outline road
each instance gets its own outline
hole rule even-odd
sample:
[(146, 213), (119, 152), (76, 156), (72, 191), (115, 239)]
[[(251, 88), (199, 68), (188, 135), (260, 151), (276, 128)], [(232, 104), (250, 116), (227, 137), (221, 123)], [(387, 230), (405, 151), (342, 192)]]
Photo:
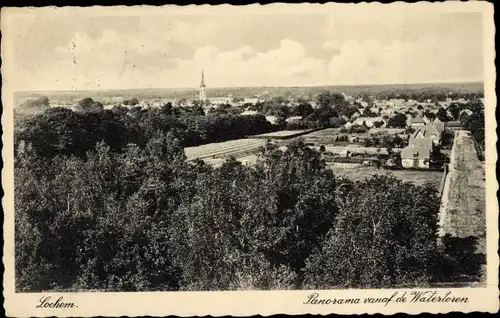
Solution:
[(450, 156), (449, 172), (446, 179), (445, 188), (443, 192), (440, 213), (440, 227), (439, 236), (443, 236), (446, 234), (456, 237), (464, 238), (470, 236), (475, 236), (481, 239), (485, 237), (485, 177), (484, 164), (478, 159), (475, 144), (475, 140), (469, 135), (467, 131), (459, 130), (456, 133)]

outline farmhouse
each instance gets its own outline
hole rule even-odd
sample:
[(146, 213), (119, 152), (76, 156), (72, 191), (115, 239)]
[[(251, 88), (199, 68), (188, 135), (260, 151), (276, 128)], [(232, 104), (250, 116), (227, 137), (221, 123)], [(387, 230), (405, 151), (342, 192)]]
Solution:
[(259, 102), (258, 98), (244, 98), (243, 104), (244, 102), (244, 104), (247, 103), (254, 105), (258, 102)]
[(415, 128), (420, 127), (425, 125), (426, 123), (422, 117), (418, 116), (414, 118), (410, 121), (409, 127)]
[(437, 129), (435, 125), (431, 124), (427, 124), (424, 126), (419, 126), (416, 130), (412, 135), (410, 139), (427, 139), (431, 140), (433, 144), (438, 145), (440, 141), (441, 137), (441, 132)]
[(275, 116), (269, 115), (271, 116), (265, 116), (266, 120), (267, 121), (273, 124), (276, 124), (277, 120), (277, 117)]
[(459, 115), (461, 115), (465, 113), (467, 115), (471, 115), (474, 113), (469, 109), (464, 109), (460, 111)]
[(301, 120), (302, 120), (302, 116), (290, 116), (292, 117), (288, 117), (286, 120), (286, 122), (297, 122)]
[(386, 123), (384, 119), (381, 117), (362, 117), (355, 119), (352, 123), (352, 124), (357, 125), (363, 125), (369, 128), (374, 127), (376, 122), (381, 122), (381, 127), (385, 127)]
[(433, 123), (437, 130), (441, 133), (444, 131), (444, 123), (436, 117)]
[(228, 97), (212, 97), (207, 99), (211, 105), (216, 105), (227, 104), (231, 103), (232, 98)]
[(254, 110), (245, 110), (245, 111), (240, 114), (243, 115), (255, 115), (259, 114), (259, 112)]
[[(414, 143), (402, 149), (401, 153), (401, 157), (402, 163), (403, 168), (421, 168), (428, 169), (431, 155), (432, 148)], [(426, 140), (425, 138), (421, 140)]]

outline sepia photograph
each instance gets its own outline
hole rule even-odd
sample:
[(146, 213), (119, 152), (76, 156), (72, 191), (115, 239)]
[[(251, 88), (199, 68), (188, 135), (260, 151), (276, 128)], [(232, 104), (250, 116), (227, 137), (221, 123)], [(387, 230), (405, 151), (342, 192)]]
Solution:
[[(491, 5), (400, 5), (319, 5), (147, 7), (33, 8), (2, 8), (2, 76), (9, 90), (2, 89), (4, 137), (4, 190), (5, 288), (12, 288), (13, 295), (32, 295), (31, 310), (52, 310), (50, 315), (72, 315), (83, 303), (70, 295), (104, 293), (118, 298), (130, 292), (164, 292), (164, 298), (191, 292), (235, 292), (270, 291), (300, 291), (299, 305), (381, 303), (377, 313), (407, 290), (407, 302), (463, 305), (479, 311), (481, 299), (462, 295), (453, 291), (495, 288), (488, 308), (498, 309), (498, 280), (496, 176), (494, 71), (492, 48), (484, 44), (494, 31)], [(392, 290), (387, 299), (340, 297), (344, 291), (378, 291)], [(17, 303), (12, 308), (31, 305)]]

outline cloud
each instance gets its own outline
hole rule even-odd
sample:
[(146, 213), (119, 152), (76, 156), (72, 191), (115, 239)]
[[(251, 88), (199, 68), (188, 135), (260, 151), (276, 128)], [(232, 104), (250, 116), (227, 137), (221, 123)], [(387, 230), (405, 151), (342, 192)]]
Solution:
[(14, 44), (16, 60), (16, 75), (23, 84), (22, 90), (166, 87), (196, 87), (199, 82), (201, 69), (205, 69), (207, 86), (279, 86), (400, 83), (466, 80), (477, 80), (483, 77), (482, 34), (481, 13), (440, 13), (399, 10), (397, 15), (391, 10), (371, 10), (363, 12), (346, 7), (337, 10), (301, 16), (278, 14), (209, 15), (205, 14), (119, 17), (98, 17), (61, 16), (60, 12), (52, 16), (28, 16), (23, 23), (16, 23)]
[(300, 43), (284, 38), (277, 47), (263, 52), (258, 52), (249, 46), (244, 46), (235, 50), (221, 51), (214, 47), (210, 46), (198, 48), (192, 57), (187, 59), (175, 59), (178, 71), (190, 74), (189, 78), (197, 78), (201, 68), (205, 70), (208, 85), (217, 86), (293, 85), (306, 85), (325, 76), (326, 61), (309, 57), (305, 54), (305, 47)]
[(334, 40), (329, 40), (325, 42), (324, 42), (322, 46), (325, 50), (334, 51), (336, 51), (340, 49), (340, 45), (338, 41)]
[(338, 55), (334, 55), (328, 64), (328, 69), (331, 77), (339, 84), (366, 84), (379, 83), (383, 84), (400, 83), (409, 83), (464, 80), (465, 81), (478, 79), (482, 78), (482, 68), (473, 67), (475, 60), (481, 60), (481, 55), (471, 55), (464, 49), (462, 43), (455, 43), (432, 36), (413, 41), (395, 41), (385, 44), (375, 40), (361, 41), (349, 40), (342, 44)]

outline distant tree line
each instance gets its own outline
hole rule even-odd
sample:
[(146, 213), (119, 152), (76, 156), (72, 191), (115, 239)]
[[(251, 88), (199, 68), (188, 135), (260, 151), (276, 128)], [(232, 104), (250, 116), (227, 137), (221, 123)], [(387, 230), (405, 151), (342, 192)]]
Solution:
[(25, 109), (45, 109), (49, 107), (50, 107), (50, 103), (48, 97), (44, 96), (42, 96), (35, 99), (28, 99), (22, 102), (20, 106), (20, 108)]
[(376, 99), (382, 100), (397, 99), (402, 99), (406, 101), (413, 100), (419, 102), (425, 102), (429, 101), (435, 103), (440, 101), (444, 101), (448, 98), (454, 99), (454, 100), (462, 98), (466, 100), (470, 100), (478, 98), (483, 98), (485, 94), (481, 91), (473, 92), (461, 92), (455, 89), (451, 91), (445, 88), (433, 88), (411, 89), (392, 89), (379, 92), (374, 95)]
[(160, 109), (149, 109), (117, 107), (110, 109), (102, 109), (102, 105), (89, 99), (85, 99), (79, 104), (81, 111), (75, 111), (65, 108), (51, 108), (40, 114), (30, 117), (16, 120), (15, 135), (15, 143), (22, 141), (26, 144), (30, 144), (34, 151), (41, 155), (50, 157), (58, 154), (83, 156), (100, 142), (104, 142), (109, 146), (111, 151), (118, 152), (124, 151), (128, 144), (134, 144), (143, 149), (154, 135), (159, 131), (165, 134), (170, 132), (178, 138), (182, 146), (192, 146), (241, 138), (251, 135), (269, 132), (277, 129), (261, 115), (246, 116), (218, 113), (205, 115), (201, 107), (192, 109), (174, 108), (167, 106)]

